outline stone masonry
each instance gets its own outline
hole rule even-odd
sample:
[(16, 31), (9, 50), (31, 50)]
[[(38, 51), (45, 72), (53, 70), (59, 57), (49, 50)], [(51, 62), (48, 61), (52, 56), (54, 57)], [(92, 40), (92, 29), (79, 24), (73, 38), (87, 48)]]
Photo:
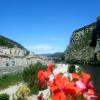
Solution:
[(37, 62), (40, 62), (44, 64), (48, 64), (52, 62), (53, 61), (48, 60), (48, 58), (39, 56), (34, 54), (31, 54), (31, 53), (28, 55), (26, 55), (27, 51), (24, 50), (17, 47), (13, 48), (4, 47), (0, 47), (0, 74), (5, 73), (13, 72), (18, 71), (20, 71), (24, 69), (24, 67), (26, 67), (30, 65), (31, 64), (33, 64)]

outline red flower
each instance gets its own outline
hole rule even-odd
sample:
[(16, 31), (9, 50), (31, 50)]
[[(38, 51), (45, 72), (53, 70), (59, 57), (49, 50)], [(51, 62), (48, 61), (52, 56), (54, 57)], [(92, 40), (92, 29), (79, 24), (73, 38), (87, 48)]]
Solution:
[(51, 93), (54, 94), (59, 93), (57, 92), (62, 92), (66, 94), (66, 95), (69, 94), (75, 94), (76, 93), (76, 89), (78, 92), (78, 88), (77, 90), (74, 83), (69, 81), (69, 79), (68, 78), (63, 76), (62, 74), (57, 74), (59, 75), (55, 76), (55, 78), (53, 82), (49, 82), (49, 85), (51, 89)]
[(53, 100), (67, 100), (67, 99), (66, 95), (62, 92), (59, 92), (53, 96), (52, 99)]
[(40, 84), (41, 88), (43, 88), (46, 83), (46, 81), (50, 80), (49, 79), (50, 74), (51, 76), (51, 72), (50, 71), (46, 71), (40, 70), (38, 73), (38, 77)]
[(75, 79), (79, 80), (86, 84), (90, 81), (91, 78), (90, 75), (84, 72), (82, 72), (82, 77), (81, 77), (76, 73), (72, 73), (72, 77)]
[(38, 74), (38, 78), (40, 81), (44, 80), (45, 76), (44, 71), (43, 70), (39, 70)]
[(73, 73), (72, 75), (74, 79), (78, 79), (77, 80), (75, 83), (76, 87), (80, 89), (80, 91), (83, 95), (86, 94), (86, 98), (91, 96), (92, 94), (92, 97), (95, 93), (95, 90), (90, 80), (91, 76), (90, 78), (90, 75), (84, 72), (82, 72), (82, 77), (80, 77), (77, 73)]
[(84, 72), (82, 72), (82, 74), (83, 78), (82, 76), (83, 83), (88, 84), (90, 82), (91, 76), (88, 74)]
[[(52, 81), (49, 81), (49, 77), (51, 74), (54, 75), (53, 72), (53, 70), (54, 64), (50, 64), (47, 68), (47, 71), (40, 70), (38, 73), (38, 77), (40, 84), (41, 87), (44, 87), (45, 85), (45, 84), (49, 86), (50, 87), (51, 97), (52, 95), (52, 100), (77, 100), (77, 98), (82, 96), (83, 97), (87, 100), (92, 100), (93, 97), (93, 100), (100, 100), (100, 97), (95, 96), (94, 93), (95, 95), (95, 90), (93, 84), (91, 83), (93, 82), (89, 80), (91, 79), (90, 75), (84, 72), (83, 71), (81, 76), (76, 73), (72, 73), (73, 80), (71, 80), (67, 77), (63, 76), (63, 74), (61, 73), (53, 77)], [(45, 99), (41, 97), (43, 97), (41, 94), (40, 98), (38, 98), (38, 100), (42, 100)]]
[(54, 64), (50, 64), (49, 66), (48, 64), (47, 70), (53, 72), (53, 68), (55, 65)]

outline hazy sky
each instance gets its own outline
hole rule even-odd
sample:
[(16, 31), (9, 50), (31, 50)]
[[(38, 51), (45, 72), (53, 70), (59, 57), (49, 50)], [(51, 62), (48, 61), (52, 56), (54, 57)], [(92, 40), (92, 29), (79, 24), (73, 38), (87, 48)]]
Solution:
[(10, 38), (20, 43), (24, 46), (28, 48), (30, 50), (35, 52), (36, 53), (49, 53), (58, 52), (64, 51), (69, 42), (72, 32), (77, 29), (83, 26), (91, 23), (95, 21), (97, 16), (99, 16), (100, 14), (100, 0), (0, 0), (0, 34)]

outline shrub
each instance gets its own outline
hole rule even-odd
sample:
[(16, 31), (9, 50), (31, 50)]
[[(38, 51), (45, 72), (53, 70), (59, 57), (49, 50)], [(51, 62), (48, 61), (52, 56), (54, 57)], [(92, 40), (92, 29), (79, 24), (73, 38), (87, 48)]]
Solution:
[(40, 88), (39, 81), (37, 77), (37, 74), (40, 69), (45, 70), (46, 70), (47, 66), (43, 65), (42, 64), (38, 62), (39, 63), (33, 64), (35, 65), (30, 65), (30, 66), (25, 68), (23, 72), (23, 79), (28, 85), (30, 89), (32, 94), (35, 94), (39, 92)]
[(29, 96), (30, 92), (30, 89), (25, 85), (21, 85), (23, 86), (20, 86), (16, 92), (16, 98), (13, 99), (17, 100), (27, 100)]
[(75, 65), (72, 64), (68, 66), (68, 72), (71, 73), (75, 72)]
[(9, 95), (7, 94), (0, 94), (0, 100), (9, 100)]

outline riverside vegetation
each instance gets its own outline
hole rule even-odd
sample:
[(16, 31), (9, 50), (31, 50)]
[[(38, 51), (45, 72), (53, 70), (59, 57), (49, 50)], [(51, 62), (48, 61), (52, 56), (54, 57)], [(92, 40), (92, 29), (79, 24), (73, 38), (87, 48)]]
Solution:
[[(1, 90), (7, 88), (12, 85), (15, 85), (19, 83), (24, 83), (28, 85), (24, 86), (23, 86), (19, 88), (16, 92), (16, 93), (18, 97), (19, 98), (23, 98), (25, 97), (20, 97), (18, 94), (22, 95), (23, 93), (26, 94), (28, 89), (29, 92), (30, 90), (30, 94), (39, 94), (37, 93), (41, 90), (40, 87), (39, 82), (37, 76), (38, 71), (41, 69), (46, 70), (46, 68), (47, 66), (42, 64), (38, 62), (36, 64), (28, 66), (22, 71), (24, 72), (19, 72), (13, 73), (2, 75), (0, 77), (0, 88)], [(6, 94), (1, 94), (0, 98), (1, 97), (2, 99), (0, 99), (1, 100), (9, 100), (7, 99), (3, 99), (3, 98), (7, 98), (8, 95)], [(44, 90), (46, 88), (45, 86)], [(21, 99), (23, 100), (25, 99)]]
[(0, 77), (0, 90), (8, 87), (9, 86), (14, 85), (23, 81), (22, 73), (18, 72), (20, 73), (13, 73), (2, 75)]
[[(100, 100), (100, 97), (96, 95), (95, 96), (96, 90), (92, 83), (91, 76), (85, 72), (83, 72), (80, 68), (76, 70), (75, 65), (69, 65), (68, 67), (68, 71), (56, 74), (54, 72), (55, 68), (56, 70), (57, 68), (58, 67), (53, 64), (51, 64), (47, 66), (40, 63), (36, 63), (36, 64), (30, 66), (24, 69), (23, 73), (20, 75), (23, 76), (23, 81), (25, 85), (21, 86), (16, 92), (17, 99), (13, 99), (15, 100), (19, 100), (18, 98), (20, 98), (20, 100), (27, 100), (29, 99), (30, 95), (34, 94), (38, 94), (42, 89), (42, 91), (48, 88), (49, 86), (49, 94), (47, 94), (47, 97), (49, 98), (46, 99), (42, 96), (45, 94), (42, 94), (38, 95), (37, 100), (92, 100), (91, 97), (94, 100)], [(3, 100), (9, 100), (7, 99), (0, 99)], [(59, 66), (62, 67), (64, 66)], [(6, 94), (5, 96), (7, 96)], [(31, 100), (33, 100), (32, 98)], [(67, 67), (66, 68), (67, 70)]]
[[(46, 68), (47, 66), (42, 64), (38, 62), (36, 64), (32, 65), (30, 65), (23, 70), (23, 72), (19, 72), (6, 74), (0, 76), (0, 89), (4, 89), (12, 85), (13, 85), (23, 82), (27, 83), (30, 88), (31, 86), (31, 91), (32, 89), (33, 93), (37, 93), (39, 89), (39, 85), (37, 77), (37, 74), (40, 69), (46, 70)], [(36, 84), (38, 85), (35, 85)]]

